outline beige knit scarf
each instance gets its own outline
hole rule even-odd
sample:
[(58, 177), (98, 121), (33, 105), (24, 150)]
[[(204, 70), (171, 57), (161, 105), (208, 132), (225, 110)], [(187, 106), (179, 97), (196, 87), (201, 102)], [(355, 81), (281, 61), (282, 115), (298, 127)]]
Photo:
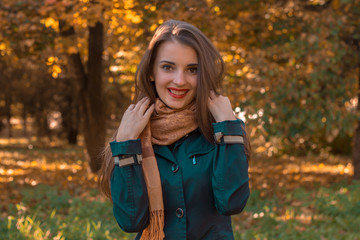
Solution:
[(155, 111), (149, 123), (141, 134), (142, 154), (143, 159), (142, 166), (144, 176), (148, 192), (150, 217), (150, 222), (147, 228), (143, 230), (141, 240), (162, 240), (165, 236), (163, 229), (164, 227), (164, 207), (161, 182), (157, 162), (152, 145), (170, 145), (194, 130), (198, 127), (195, 117), (195, 106), (194, 104), (182, 109), (169, 109), (161, 100), (157, 99), (155, 103)]

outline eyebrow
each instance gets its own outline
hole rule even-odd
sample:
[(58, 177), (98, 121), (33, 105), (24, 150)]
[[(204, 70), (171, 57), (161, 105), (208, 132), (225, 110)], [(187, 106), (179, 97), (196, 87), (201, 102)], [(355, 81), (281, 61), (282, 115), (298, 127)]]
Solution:
[[(177, 65), (175, 63), (167, 60), (162, 60), (158, 63), (167, 63), (173, 65)], [(193, 63), (191, 64), (186, 65), (189, 67), (198, 66), (198, 63)]]

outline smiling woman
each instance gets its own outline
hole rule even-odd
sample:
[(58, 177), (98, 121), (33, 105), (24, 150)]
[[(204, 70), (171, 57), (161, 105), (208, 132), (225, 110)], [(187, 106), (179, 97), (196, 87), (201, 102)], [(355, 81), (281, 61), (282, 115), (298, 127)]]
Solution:
[(167, 106), (174, 109), (179, 109), (187, 106), (194, 100), (197, 86), (197, 69), (198, 65), (197, 55), (193, 48), (175, 41), (164, 42), (158, 49), (157, 57), (155, 59), (153, 71), (153, 81), (155, 81), (155, 88), (160, 100)]
[(104, 151), (104, 158), (99, 177), (100, 189), (112, 200), (114, 215), (120, 227), (127, 232), (138, 232), (136, 239), (154, 240), (163, 239), (233, 239), (230, 215), (240, 213), (245, 206), (249, 195), (248, 171), (249, 145), (244, 128), (244, 123), (235, 117), (229, 99), (219, 94), (224, 71), (224, 63), (219, 53), (209, 40), (199, 29), (186, 22), (171, 20), (162, 24), (156, 31), (138, 67), (135, 75), (136, 91), (134, 103), (130, 105), (124, 114), (119, 127), (109, 145)]

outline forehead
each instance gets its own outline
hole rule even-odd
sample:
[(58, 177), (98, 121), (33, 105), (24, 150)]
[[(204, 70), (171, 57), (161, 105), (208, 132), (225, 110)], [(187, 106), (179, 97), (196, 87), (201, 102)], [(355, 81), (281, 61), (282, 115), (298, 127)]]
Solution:
[(177, 41), (166, 41), (161, 44), (157, 50), (156, 59), (155, 61), (158, 62), (164, 60), (170, 61), (176, 63), (187, 63), (196, 64), (198, 61), (196, 51), (190, 46), (180, 43)]

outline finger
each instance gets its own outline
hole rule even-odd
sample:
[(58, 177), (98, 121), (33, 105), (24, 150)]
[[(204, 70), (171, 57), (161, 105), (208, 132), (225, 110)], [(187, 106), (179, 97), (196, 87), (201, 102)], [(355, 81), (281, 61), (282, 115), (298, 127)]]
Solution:
[(149, 119), (151, 115), (155, 108), (155, 104), (152, 104), (146, 111), (144, 115), (144, 117)]
[(135, 108), (135, 104), (131, 104), (128, 108), (127, 110), (133, 110)]
[(216, 97), (216, 95), (214, 91), (212, 91), (214, 90), (210, 91), (209, 96), (211, 100), (214, 100)]
[(139, 109), (146, 100), (149, 100), (147, 99), (149, 98), (145, 97), (143, 98), (138, 102), (137, 103), (134, 109), (134, 110), (138, 111), (136, 110), (140, 110)]
[(213, 101), (210, 97), (210, 95), (207, 101), (207, 105), (210, 109), (211, 105), (212, 107)]
[(140, 106), (139, 111), (139, 113), (144, 114), (144, 113), (148, 107), (150, 103), (150, 99), (148, 99)]

